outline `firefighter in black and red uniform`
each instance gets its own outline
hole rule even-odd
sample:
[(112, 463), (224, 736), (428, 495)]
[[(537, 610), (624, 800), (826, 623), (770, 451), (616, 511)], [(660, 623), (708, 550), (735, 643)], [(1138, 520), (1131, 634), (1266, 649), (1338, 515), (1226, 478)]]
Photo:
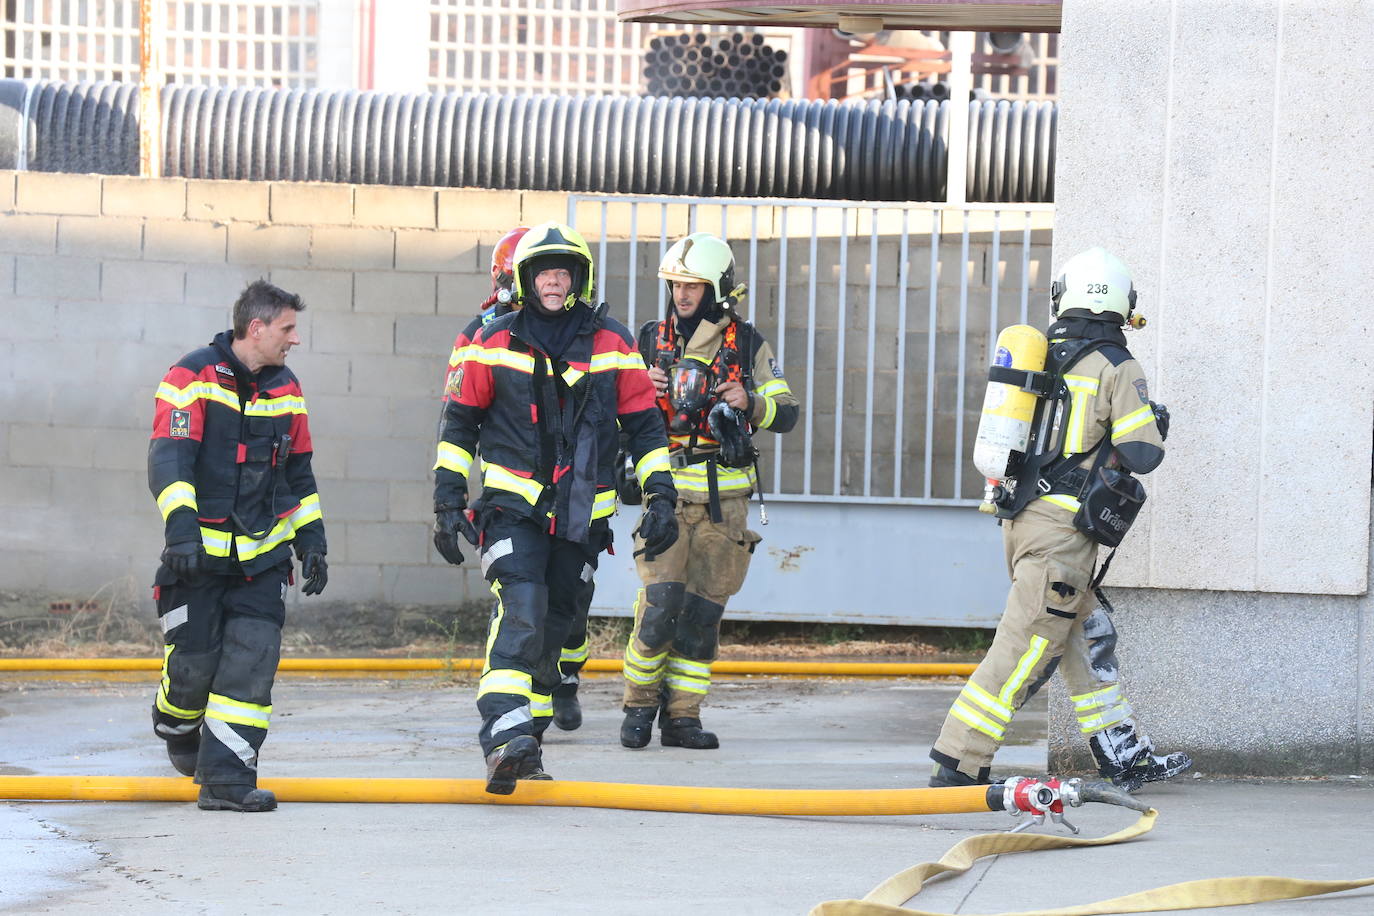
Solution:
[(702, 231), (677, 241), (666, 253), (658, 270), (672, 302), (663, 320), (646, 322), (637, 341), (660, 397), (661, 421), (669, 428), (671, 474), (680, 498), (676, 509), (681, 535), (674, 546), (657, 557), (637, 556), (637, 571), (643, 584), (635, 603), (635, 624), (625, 651), (622, 744), (633, 749), (646, 746), (657, 714), (663, 745), (710, 750), (719, 746), (717, 735), (702, 728), (699, 709), (709, 690), (725, 603), (742, 587), (759, 535), (747, 528), (749, 495), (758, 487), (752, 433), (756, 428), (788, 433), (798, 420), (799, 406), (763, 334), (734, 312), (741, 289), (734, 289), (734, 259), (727, 242)]
[[(442, 401), (445, 405), (451, 398), (450, 388), (468, 347), (481, 329), (503, 315), (520, 308), (520, 301), (514, 294), (514, 257), (516, 247), (529, 228), (519, 225), (502, 236), (494, 246), (491, 259), (492, 292), (479, 306), (479, 312), (456, 337), (448, 362)], [(560, 682), (552, 694), (554, 724), (564, 730), (576, 730), (582, 723), (582, 713), (577, 696), (580, 680), (580, 672), (589, 657), (589, 647), (587, 625), (590, 605), (594, 595), (594, 581), (589, 569), (584, 579), (584, 586), (577, 603), (577, 613), (568, 637), (562, 648), (559, 664)]]
[[(517, 779), (550, 778), (543, 771), (539, 740), (552, 715), (551, 691), (559, 682), (558, 663), (585, 580), (612, 539), (608, 520), (616, 508), (615, 463), (622, 430), (647, 499), (638, 529), (649, 552), (665, 550), (676, 539), (675, 492), (668, 470), (667, 444), (651, 381), (628, 329), (607, 315), (607, 305), (592, 306), (593, 264), (586, 242), (571, 227), (551, 222), (530, 228), (515, 253), (515, 291), (525, 307), (495, 320), (479, 331), (454, 374), (437, 450), (435, 501), (435, 545), (449, 563), (462, 563), (461, 539), (479, 547), (482, 568), (496, 598), (476, 704), (483, 721), (478, 735), (487, 765), (487, 792), (513, 793)], [(477, 449), (481, 448), (483, 495), (467, 514), (467, 478)]]
[(156, 603), (165, 644), (164, 668), (153, 709), (154, 732), (165, 741), (173, 767), (201, 785), (198, 806), (208, 810), (265, 811), (277, 806), (272, 792), (257, 788), (257, 761), (271, 715), (271, 691), (278, 661), (293, 546), (302, 563), (305, 595), (320, 594), (327, 582), (326, 539), (311, 462), (312, 446), (304, 398), (298, 380), (284, 364), (289, 349), (298, 343), (296, 314), (305, 308), (299, 297), (259, 280), (245, 289), (233, 307), (233, 329), (217, 334), (211, 344), (186, 355), (169, 370), (158, 387), (148, 462), (149, 484), (165, 522), (165, 547), (155, 581)]

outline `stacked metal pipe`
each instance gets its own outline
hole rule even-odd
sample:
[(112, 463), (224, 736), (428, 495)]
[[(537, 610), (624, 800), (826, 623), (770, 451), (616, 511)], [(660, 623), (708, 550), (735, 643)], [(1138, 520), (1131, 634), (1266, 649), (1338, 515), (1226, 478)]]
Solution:
[(648, 96), (680, 97), (771, 98), (781, 93), (786, 85), (786, 52), (767, 47), (761, 34), (734, 33), (712, 42), (706, 33), (681, 33), (653, 38), (646, 53), (644, 74)]
[[(949, 102), (873, 101), (862, 103), (704, 98), (390, 94), (372, 92), (169, 86), (163, 90), (164, 175), (197, 178), (307, 181), (704, 196), (942, 201), (945, 187)], [(138, 95), (129, 85), (0, 81), (0, 169), (131, 174), (138, 170)], [(970, 201), (1044, 202), (1053, 200), (1056, 107), (1051, 103), (970, 102), (967, 186)]]

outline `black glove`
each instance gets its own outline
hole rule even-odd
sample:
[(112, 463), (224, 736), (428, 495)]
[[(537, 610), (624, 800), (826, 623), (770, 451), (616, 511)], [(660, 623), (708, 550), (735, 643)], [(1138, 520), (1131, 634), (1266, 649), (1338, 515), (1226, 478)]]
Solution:
[(1167, 440), (1170, 422), (1170, 414), (1166, 406), (1162, 404), (1151, 401), (1149, 403), (1152, 409), (1161, 436), (1161, 440)]
[(759, 453), (753, 445), (748, 423), (744, 412), (721, 400), (713, 407), (708, 415), (708, 426), (719, 445), (718, 460), (721, 465), (728, 468), (747, 468), (753, 465)]
[(678, 537), (679, 531), (673, 503), (664, 496), (651, 497), (642, 514), (636, 533), (643, 541), (643, 547), (634, 553), (636, 557), (642, 554), (646, 560), (650, 562), (673, 546)]
[(167, 545), (161, 555), (161, 560), (179, 580), (188, 581), (197, 577), (202, 573), (206, 556), (202, 541), (186, 541), (180, 543)]
[(301, 559), (302, 574), (304, 581), (302, 587), (302, 593), (308, 596), (321, 594), (328, 581), (327, 563), (324, 553), (317, 549), (306, 551)]
[(459, 536), (475, 547), (478, 543), (478, 534), (464, 507), (436, 508), (434, 528), (434, 543), (436, 548), (448, 563), (459, 566), (463, 561), (463, 555), (460, 548)]

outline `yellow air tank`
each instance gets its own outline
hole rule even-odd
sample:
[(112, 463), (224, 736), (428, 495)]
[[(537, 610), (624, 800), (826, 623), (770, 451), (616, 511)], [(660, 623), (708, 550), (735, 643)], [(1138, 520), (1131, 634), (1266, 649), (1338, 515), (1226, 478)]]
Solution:
[[(1026, 452), (1038, 397), (1014, 385), (995, 381), (989, 381), (984, 401), (974, 448), (974, 465), (989, 482), (989, 488), (1003, 481), (1014, 468), (1014, 462)], [(1047, 338), (1037, 329), (1028, 325), (1013, 325), (1003, 330), (997, 338), (994, 365), (1017, 370), (1037, 372), (1044, 370), (1048, 346)]]

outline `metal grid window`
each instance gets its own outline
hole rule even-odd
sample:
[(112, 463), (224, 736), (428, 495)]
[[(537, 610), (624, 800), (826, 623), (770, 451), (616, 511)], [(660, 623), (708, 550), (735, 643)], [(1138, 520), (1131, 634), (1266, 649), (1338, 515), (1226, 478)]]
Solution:
[(576, 195), (569, 199), (569, 218), (591, 241), (601, 296), (631, 328), (667, 313), (666, 286), (656, 278), (657, 266), (671, 241), (693, 230), (711, 231), (729, 240), (737, 260), (736, 279), (750, 287), (742, 312), (767, 336), (803, 409), (797, 427), (787, 436), (758, 435), (764, 490), (770, 500), (917, 505), (972, 505), (981, 498), (984, 481), (972, 466), (972, 449), (997, 332), (1011, 323), (1047, 323), (1052, 204), (963, 205)]
[[(309, 87), (316, 85), (319, 0), (288, 2), (249, 0), (242, 2), (168, 2), (165, 71), (169, 82), (264, 86)], [(140, 61), (137, 0), (7, 0), (4, 33), (3, 75), (9, 78), (45, 78), (57, 80), (137, 81)]]
[[(560, 92), (594, 94), (637, 94), (643, 90), (644, 50), (654, 35), (681, 31), (685, 28), (656, 24), (620, 23), (611, 0), (430, 0), (429, 90), (439, 92)], [(792, 30), (693, 25), (689, 30), (711, 34), (760, 31), (768, 36), (770, 46), (793, 55)]]

